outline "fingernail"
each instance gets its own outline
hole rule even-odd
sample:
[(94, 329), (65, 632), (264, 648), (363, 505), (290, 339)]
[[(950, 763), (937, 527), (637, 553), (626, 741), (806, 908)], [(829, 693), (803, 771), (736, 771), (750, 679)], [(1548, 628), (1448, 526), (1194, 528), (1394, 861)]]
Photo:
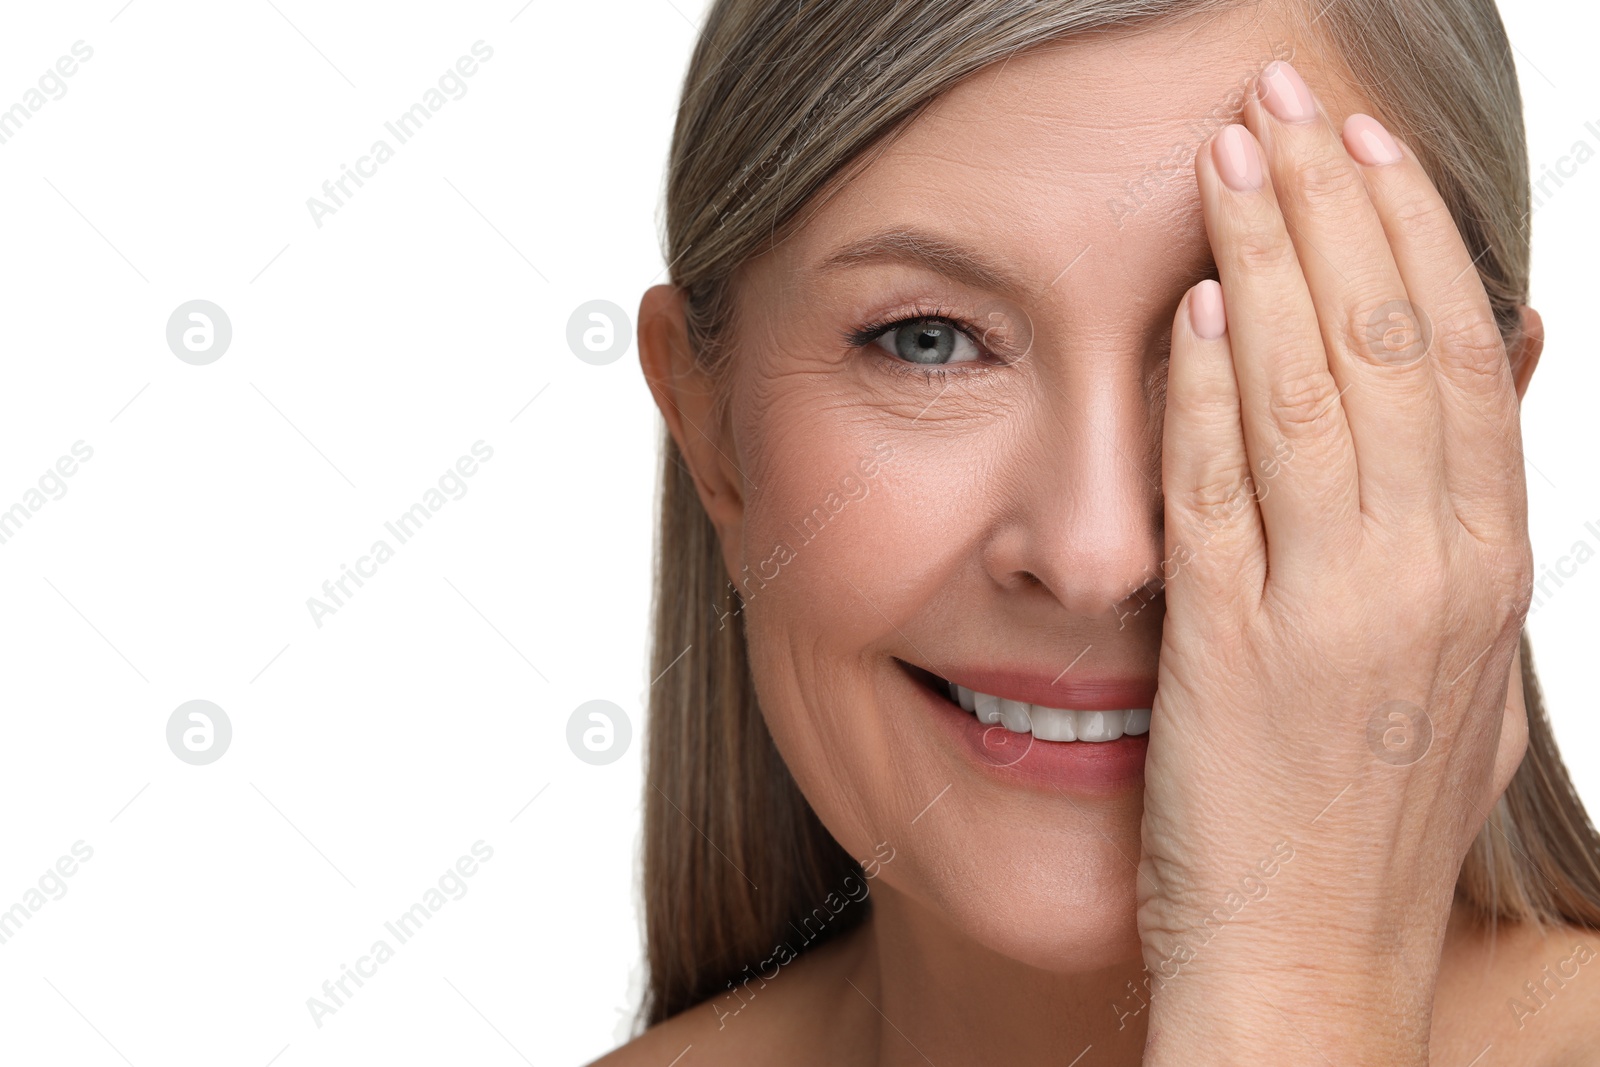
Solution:
[(1261, 156), (1249, 131), (1241, 124), (1229, 124), (1213, 141), (1212, 152), (1215, 165), (1226, 184), (1237, 191), (1247, 191), (1259, 189), (1263, 179)]
[(1263, 103), (1272, 114), (1282, 121), (1290, 123), (1305, 123), (1316, 117), (1316, 106), (1310, 91), (1293, 66), (1281, 61), (1274, 61), (1261, 71), (1259, 92)]
[(1343, 137), (1348, 150), (1352, 156), (1365, 165), (1374, 166), (1384, 165), (1399, 161), (1403, 157), (1394, 139), (1377, 120), (1365, 114), (1355, 112), (1344, 123)]
[(1198, 284), (1191, 290), (1189, 308), (1191, 326), (1197, 336), (1206, 340), (1214, 340), (1221, 337), (1226, 329), (1226, 320), (1220, 285), (1216, 280), (1206, 279)]

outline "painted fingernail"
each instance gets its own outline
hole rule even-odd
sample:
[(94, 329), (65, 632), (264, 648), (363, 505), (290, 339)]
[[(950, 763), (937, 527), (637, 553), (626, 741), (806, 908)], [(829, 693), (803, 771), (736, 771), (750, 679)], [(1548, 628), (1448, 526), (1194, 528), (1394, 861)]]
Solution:
[(1310, 90), (1292, 66), (1282, 61), (1274, 61), (1261, 71), (1259, 92), (1263, 103), (1272, 114), (1282, 121), (1290, 123), (1306, 123), (1317, 116), (1316, 106)]
[(1212, 149), (1213, 159), (1224, 182), (1237, 191), (1249, 191), (1259, 189), (1263, 179), (1262, 160), (1253, 138), (1247, 129), (1239, 124), (1230, 124), (1214, 139)]
[(1220, 285), (1216, 280), (1208, 279), (1199, 283), (1191, 290), (1189, 308), (1191, 327), (1197, 336), (1206, 340), (1214, 340), (1221, 337), (1226, 329), (1226, 320)]
[(1343, 133), (1344, 141), (1350, 154), (1364, 165), (1377, 166), (1398, 162), (1403, 156), (1393, 138), (1377, 120), (1366, 114), (1354, 113), (1345, 121)]

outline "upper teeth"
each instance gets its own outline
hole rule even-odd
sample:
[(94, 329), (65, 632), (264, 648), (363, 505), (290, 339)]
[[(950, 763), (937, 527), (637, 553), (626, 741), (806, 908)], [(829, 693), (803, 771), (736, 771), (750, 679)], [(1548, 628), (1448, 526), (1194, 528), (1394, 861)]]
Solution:
[(1041, 740), (1098, 742), (1116, 740), (1125, 734), (1136, 735), (1148, 733), (1151, 709), (1086, 710), (1062, 709), (1004, 699), (949, 683), (953, 697), (963, 709), (974, 713), (981, 722), (1002, 725), (1011, 732), (1028, 733)]

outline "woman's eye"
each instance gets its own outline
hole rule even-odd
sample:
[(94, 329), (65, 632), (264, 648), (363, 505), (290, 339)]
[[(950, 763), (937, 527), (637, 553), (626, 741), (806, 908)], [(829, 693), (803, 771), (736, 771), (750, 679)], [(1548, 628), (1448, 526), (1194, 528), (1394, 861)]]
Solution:
[(932, 319), (912, 319), (892, 327), (885, 331), (876, 341), (879, 346), (907, 361), (922, 364), (942, 364), (975, 361), (981, 357), (978, 348), (968, 336), (949, 322)]

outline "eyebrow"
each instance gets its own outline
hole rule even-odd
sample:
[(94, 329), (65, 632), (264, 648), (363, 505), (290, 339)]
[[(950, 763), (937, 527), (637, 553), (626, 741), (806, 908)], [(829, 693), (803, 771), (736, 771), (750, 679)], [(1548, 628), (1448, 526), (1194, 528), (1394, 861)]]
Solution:
[(964, 245), (928, 231), (901, 228), (877, 231), (833, 251), (814, 269), (813, 274), (820, 275), (865, 264), (886, 261), (909, 263), (945, 276), (974, 288), (995, 292), (1024, 293), (1033, 288), (1005, 270)]
[[(968, 247), (929, 231), (907, 228), (896, 228), (876, 232), (851, 242), (829, 254), (810, 273), (817, 276), (865, 264), (884, 261), (910, 263), (977, 289), (1020, 295), (1033, 293), (1033, 287)], [(1218, 272), (1209, 241), (1199, 247), (1198, 255), (1188, 261), (1181, 293), (1204, 279), (1218, 279)]]

